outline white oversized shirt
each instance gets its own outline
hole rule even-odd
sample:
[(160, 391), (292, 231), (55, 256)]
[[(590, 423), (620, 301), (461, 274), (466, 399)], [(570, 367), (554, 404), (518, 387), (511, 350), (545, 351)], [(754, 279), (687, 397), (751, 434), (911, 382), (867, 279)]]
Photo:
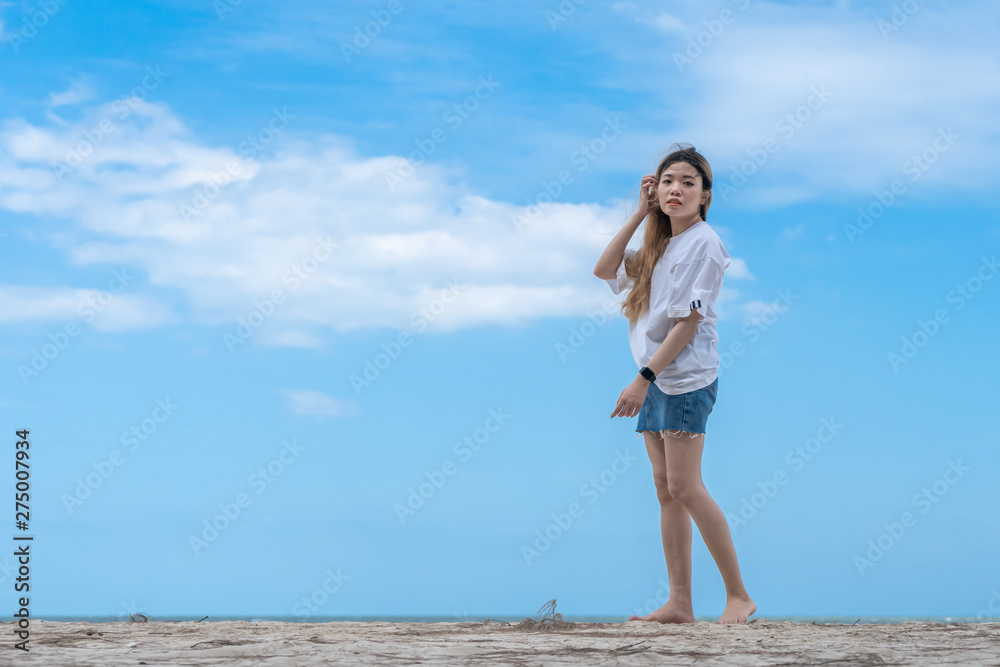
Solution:
[[(633, 357), (638, 369), (647, 365), (678, 319), (690, 315), (693, 308), (702, 315), (692, 339), (657, 377), (654, 384), (665, 393), (675, 395), (697, 390), (710, 384), (718, 377), (719, 359), (717, 349), (716, 314), (713, 307), (721, 290), (724, 272), (732, 262), (718, 235), (706, 221), (702, 220), (670, 239), (652, 274), (649, 307), (635, 322), (630, 322), (628, 336)], [(606, 280), (615, 295), (631, 288), (635, 281), (626, 275), (624, 256), (615, 278)], [(638, 249), (626, 249), (625, 256), (637, 254)]]

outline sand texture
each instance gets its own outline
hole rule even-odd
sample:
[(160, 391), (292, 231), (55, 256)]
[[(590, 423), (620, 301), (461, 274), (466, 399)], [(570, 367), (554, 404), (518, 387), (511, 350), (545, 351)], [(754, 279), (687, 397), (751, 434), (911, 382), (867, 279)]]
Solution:
[[(35, 621), (32, 626), (31, 650), (28, 654), (6, 645), (0, 655), (0, 665), (92, 665), (105, 667), (144, 665), (301, 665), (571, 665), (830, 665), (839, 667), (850, 665), (1000, 665), (1000, 623), (963, 623), (907, 622), (896, 624), (812, 624), (754, 619), (748, 624), (724, 625), (703, 621), (682, 625), (662, 625), (647, 622), (599, 623), (539, 622), (526, 620), (519, 625), (496, 621), (441, 623), (340, 622), (308, 623), (269, 621), (165, 621), (100, 623)], [(12, 633), (7, 623), (7, 643)]]

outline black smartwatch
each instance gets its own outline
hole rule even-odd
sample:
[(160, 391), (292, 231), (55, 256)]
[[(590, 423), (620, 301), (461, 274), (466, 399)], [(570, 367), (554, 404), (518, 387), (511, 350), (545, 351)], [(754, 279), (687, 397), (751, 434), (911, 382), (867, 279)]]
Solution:
[(656, 377), (652, 370), (647, 367), (648, 366), (644, 366), (639, 370), (640, 375), (651, 383), (655, 381)]

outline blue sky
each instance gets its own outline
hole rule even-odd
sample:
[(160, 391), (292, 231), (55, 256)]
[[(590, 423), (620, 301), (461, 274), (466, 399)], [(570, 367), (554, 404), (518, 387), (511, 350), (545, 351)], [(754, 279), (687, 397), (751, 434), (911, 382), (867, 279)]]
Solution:
[[(708, 219), (733, 258), (719, 301), (720, 384), (702, 458), (704, 482), (731, 522), (744, 579), (763, 616), (997, 616), (1000, 612), (995, 495), (998, 426), (995, 420), (1000, 229), (994, 193), (1000, 95), (996, 14), (989, 3), (720, 2), (681, 5), (505, 2), (477, 8), (446, 3), (219, 3), (1, 3), (0, 294), (0, 404), (9, 443), (21, 427), (31, 431), (32, 612), (36, 615), (154, 616), (530, 615), (552, 597), (564, 615), (630, 616), (666, 593), (657, 506), (648, 460), (632, 419), (607, 418), (635, 372), (617, 299), (591, 271), (603, 248), (634, 210), (639, 183), (675, 141), (693, 143), (713, 164), (716, 191)], [(715, 619), (726, 603), (721, 577), (695, 527), (693, 584), (695, 615)], [(16, 576), (9, 557), (0, 561), (0, 584)]]

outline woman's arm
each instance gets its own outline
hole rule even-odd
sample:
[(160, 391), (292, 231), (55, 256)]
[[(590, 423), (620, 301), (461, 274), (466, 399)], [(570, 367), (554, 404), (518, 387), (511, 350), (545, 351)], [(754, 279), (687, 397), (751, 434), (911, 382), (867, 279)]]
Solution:
[(594, 269), (594, 275), (601, 279), (608, 280), (616, 278), (618, 268), (622, 261), (624, 253), (629, 241), (647, 214), (637, 211), (628, 222), (624, 225), (610, 242), (599, 259)]
[(677, 318), (663, 342), (654, 354), (647, 366), (657, 375), (669, 365), (691, 340), (695, 334), (700, 320), (712, 301), (712, 295), (716, 294), (722, 283), (724, 270), (723, 266), (714, 258), (707, 256), (701, 259), (671, 267), (670, 272), (671, 289), (669, 299), (665, 305), (667, 317)]
[[(687, 317), (679, 318), (668, 333), (664, 341), (659, 347), (647, 365), (657, 376), (675, 359), (679, 353), (690, 341), (694, 334), (701, 316), (695, 309)], [(642, 405), (651, 384), (640, 373), (620, 395), (611, 417), (620, 416), (635, 416)]]
[[(687, 317), (678, 319), (671, 328), (663, 342), (656, 351), (647, 365), (657, 376), (669, 365), (692, 339), (697, 329), (698, 323), (702, 316), (695, 309)], [(647, 382), (641, 375), (637, 375), (643, 382)]]

